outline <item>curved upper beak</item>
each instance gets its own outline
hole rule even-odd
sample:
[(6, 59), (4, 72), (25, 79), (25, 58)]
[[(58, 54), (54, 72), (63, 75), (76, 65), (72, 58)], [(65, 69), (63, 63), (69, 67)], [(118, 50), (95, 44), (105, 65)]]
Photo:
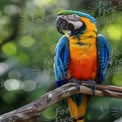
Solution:
[(59, 16), (58, 18), (57, 16), (56, 23), (56, 27), (59, 33), (60, 33), (64, 35), (63, 29), (66, 29), (66, 27), (68, 23), (65, 19)]

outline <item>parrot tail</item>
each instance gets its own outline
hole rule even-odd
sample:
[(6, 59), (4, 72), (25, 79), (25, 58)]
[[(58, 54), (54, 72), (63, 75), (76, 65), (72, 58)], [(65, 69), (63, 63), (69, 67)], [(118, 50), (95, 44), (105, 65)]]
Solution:
[(76, 120), (73, 122), (85, 122), (83, 118), (82, 120)]
[(68, 104), (71, 117), (74, 119), (74, 122), (86, 122), (84, 120), (85, 112), (86, 114), (87, 100), (87, 96), (85, 95), (83, 95), (82, 101), (80, 105), (78, 106), (74, 100), (73, 102), (73, 100), (70, 96), (68, 99)]
[(82, 120), (77, 120), (77, 122), (85, 122), (84, 119)]
[(73, 122), (85, 122), (84, 117), (78, 119), (74, 119)]

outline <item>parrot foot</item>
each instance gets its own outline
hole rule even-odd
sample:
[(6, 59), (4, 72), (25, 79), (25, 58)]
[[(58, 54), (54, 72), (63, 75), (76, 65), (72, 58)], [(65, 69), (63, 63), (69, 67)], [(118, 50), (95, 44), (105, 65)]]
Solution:
[(94, 80), (90, 80), (90, 79), (84, 82), (91, 84), (90, 85), (91, 90), (92, 88), (93, 95), (94, 97), (96, 88), (96, 82)]
[(69, 83), (75, 83), (78, 90), (79, 92), (80, 90), (80, 81), (75, 78), (71, 78), (68, 82)]

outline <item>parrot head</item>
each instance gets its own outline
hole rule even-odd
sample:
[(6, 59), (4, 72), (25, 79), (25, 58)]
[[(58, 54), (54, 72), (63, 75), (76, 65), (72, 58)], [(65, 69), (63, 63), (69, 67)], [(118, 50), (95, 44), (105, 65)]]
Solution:
[(68, 30), (70, 33), (75, 34), (82, 34), (88, 31), (95, 31), (96, 33), (96, 22), (95, 18), (88, 14), (82, 12), (70, 10), (64, 10), (60, 12), (59, 11), (56, 21), (56, 26), (59, 33), (64, 34), (63, 30)]

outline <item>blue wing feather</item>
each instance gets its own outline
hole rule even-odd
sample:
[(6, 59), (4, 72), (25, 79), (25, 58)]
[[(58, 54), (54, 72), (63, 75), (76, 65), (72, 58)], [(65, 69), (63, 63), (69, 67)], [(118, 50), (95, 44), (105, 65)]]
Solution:
[[(69, 42), (66, 36), (63, 36), (59, 41), (56, 47), (55, 52), (55, 57), (54, 70), (56, 83), (56, 87), (59, 87), (67, 82), (65, 82), (66, 78), (66, 76), (65, 78), (68, 69), (69, 59), (69, 53), (70, 55), (69, 50)], [(80, 106), (82, 102), (82, 97), (83, 95), (81, 94), (77, 94), (72, 96), (72, 100), (75, 101), (78, 106)]]
[(68, 69), (69, 57), (69, 42), (66, 36), (63, 36), (59, 41), (56, 47), (55, 52), (55, 58), (54, 67), (54, 71), (56, 83), (56, 87), (58, 87), (64, 84), (65, 84), (66, 76), (65, 78)]
[(105, 76), (106, 70), (109, 62), (110, 52), (110, 48), (108, 43), (104, 36), (99, 34), (97, 38), (97, 42), (98, 56), (98, 70), (97, 79), (97, 83), (100, 84), (103, 80)]

